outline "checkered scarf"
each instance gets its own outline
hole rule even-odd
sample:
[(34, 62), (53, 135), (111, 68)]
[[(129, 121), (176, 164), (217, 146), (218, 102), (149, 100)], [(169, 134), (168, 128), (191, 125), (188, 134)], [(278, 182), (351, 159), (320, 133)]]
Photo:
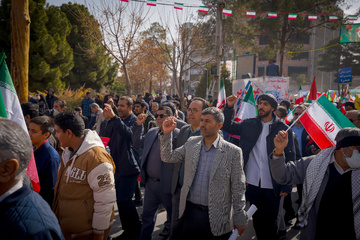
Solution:
[[(308, 216), (311, 209), (314, 201), (317, 195), (325, 174), (330, 163), (331, 157), (335, 150), (335, 147), (330, 147), (323, 150), (317, 155), (314, 158), (309, 165), (306, 171), (306, 176), (303, 185), (302, 203), (298, 211), (298, 219), (300, 223), (300, 226), (305, 227), (308, 223)], [(352, 191), (353, 205), (354, 223), (354, 227), (357, 239), (360, 239), (360, 169), (352, 170)]]

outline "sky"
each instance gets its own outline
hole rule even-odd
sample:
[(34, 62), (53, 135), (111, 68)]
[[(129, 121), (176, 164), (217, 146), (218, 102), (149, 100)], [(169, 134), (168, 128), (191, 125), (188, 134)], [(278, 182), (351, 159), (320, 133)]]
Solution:
[[(172, 18), (168, 16), (174, 12), (180, 15), (184, 18), (191, 14), (196, 15), (198, 9), (197, 7), (187, 8), (185, 7), (183, 11), (175, 10), (173, 7), (174, 0), (161, 0), (157, 2), (162, 3), (170, 4), (170, 6), (159, 5), (159, 4), (155, 7), (147, 6), (143, 3), (136, 2), (129, 0), (129, 4), (143, 4), (145, 5), (144, 9), (145, 11), (149, 10), (149, 16), (148, 23), (155, 22), (161, 22), (161, 18), (164, 19), (164, 15), (167, 20)], [(345, 4), (341, 7), (346, 15), (351, 15), (355, 14), (360, 7), (360, 0), (345, 0)], [(60, 6), (61, 4), (71, 2), (81, 4), (87, 3), (88, 4), (95, 4), (99, 5), (101, 1), (111, 1), (109, 0), (46, 0), (51, 5), (55, 5)], [(202, 5), (201, 0), (179, 0), (177, 1), (186, 4), (184, 5), (198, 6)], [(111, 0), (114, 1), (121, 1), (119, 0)], [(356, 22), (360, 22), (360, 18), (359, 20)]]

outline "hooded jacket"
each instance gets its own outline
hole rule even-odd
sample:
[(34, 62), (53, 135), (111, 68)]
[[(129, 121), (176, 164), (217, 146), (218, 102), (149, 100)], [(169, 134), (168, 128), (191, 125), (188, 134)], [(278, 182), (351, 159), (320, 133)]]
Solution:
[(115, 166), (111, 157), (104, 148), (103, 143), (95, 131), (85, 130), (85, 136), (83, 141), (71, 158), (72, 151), (66, 147), (63, 153), (55, 189), (55, 195), (54, 199), (53, 210), (59, 221), (63, 233), (66, 239), (69, 239), (71, 235), (75, 235), (94, 230), (101, 231), (108, 229), (114, 217), (114, 205), (116, 198), (114, 184), (114, 170)]

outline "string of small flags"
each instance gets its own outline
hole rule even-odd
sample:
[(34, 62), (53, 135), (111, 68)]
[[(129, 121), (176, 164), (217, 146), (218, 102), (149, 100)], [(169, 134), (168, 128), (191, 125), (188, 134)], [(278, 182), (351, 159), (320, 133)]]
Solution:
[[(198, 12), (203, 13), (208, 13), (210, 8), (217, 8), (222, 9), (223, 15), (231, 16), (233, 11), (242, 11), (246, 12), (246, 17), (256, 17), (256, 13), (267, 13), (267, 18), (278, 18), (278, 14), (288, 15), (288, 20), (297, 20), (298, 15), (302, 15), (307, 16), (308, 21), (316, 21), (318, 18), (318, 16), (328, 16), (329, 21), (335, 21), (339, 20), (339, 16), (344, 16), (342, 15), (319, 14), (297, 13), (278, 12), (260, 11), (252, 11), (241, 9), (236, 9), (222, 8), (210, 6), (202, 6), (186, 5), (183, 3), (175, 2), (173, 3), (159, 2), (156, 0), (132, 0), (138, 2), (146, 2), (148, 6), (157, 6), (157, 4), (170, 6), (173, 5), (174, 9), (179, 10), (183, 10), (185, 7), (198, 8)], [(347, 15), (347, 19), (350, 21), (357, 21), (359, 18), (355, 15)], [(125, 2), (129, 3), (129, 0), (119, 0)]]

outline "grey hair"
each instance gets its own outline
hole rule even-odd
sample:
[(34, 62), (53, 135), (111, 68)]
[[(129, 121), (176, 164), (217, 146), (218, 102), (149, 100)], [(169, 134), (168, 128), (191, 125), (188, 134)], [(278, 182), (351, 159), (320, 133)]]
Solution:
[(215, 120), (219, 123), (219, 122), (224, 123), (224, 116), (223, 112), (219, 109), (215, 107), (207, 107), (209, 108), (205, 108), (202, 112), (202, 115), (205, 115), (210, 114), (214, 116)]
[(347, 137), (360, 137), (360, 129), (355, 127), (347, 127), (342, 129), (336, 134), (335, 140), (337, 143)]
[(29, 136), (22, 128), (19, 124), (10, 120), (4, 118), (0, 118), (0, 162), (2, 162), (11, 159), (16, 159), (19, 163), (19, 167), (15, 175), (17, 179), (22, 178), (24, 173), (27, 168), (29, 161), (32, 155), (32, 145)]
[(98, 104), (97, 103), (93, 103), (89, 105), (91, 106), (89, 107), (96, 108), (94, 107), (99, 108), (100, 108)]
[(306, 110), (307, 108), (307, 106), (303, 104), (298, 104), (300, 105), (295, 106), (295, 109), (302, 108), (300, 109)]

